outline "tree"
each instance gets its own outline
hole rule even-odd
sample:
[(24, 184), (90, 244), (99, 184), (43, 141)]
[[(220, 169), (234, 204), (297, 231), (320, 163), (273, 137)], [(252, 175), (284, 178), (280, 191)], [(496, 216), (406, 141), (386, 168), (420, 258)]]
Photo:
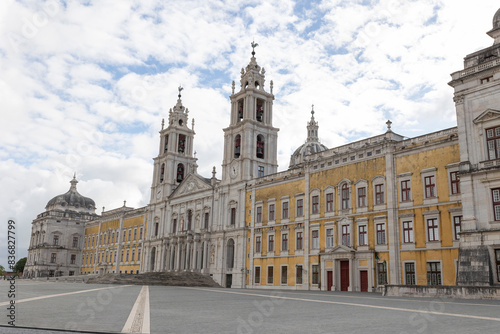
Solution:
[(1, 264), (0, 267), (0, 276), (4, 276), (5, 272), (5, 270), (3, 266)]
[(18, 260), (13, 269), (13, 271), (18, 273), (22, 274), (23, 271), (26, 263), (27, 261), (27, 257), (25, 257)]

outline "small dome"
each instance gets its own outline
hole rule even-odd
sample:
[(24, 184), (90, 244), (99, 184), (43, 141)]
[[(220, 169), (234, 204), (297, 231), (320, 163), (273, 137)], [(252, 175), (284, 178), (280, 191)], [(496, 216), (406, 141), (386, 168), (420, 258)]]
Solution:
[(77, 209), (81, 208), (82, 209), (88, 209), (95, 210), (95, 203), (93, 200), (78, 193), (76, 186), (78, 182), (75, 177), (70, 181), (71, 185), (69, 191), (64, 194), (59, 195), (51, 199), (46, 205), (46, 209), (53, 206), (59, 205), (63, 207), (72, 207)]
[(301, 163), (302, 163), (307, 155), (315, 154), (321, 152), (328, 150), (328, 148), (324, 145), (318, 142), (307, 142), (302, 145), (298, 147), (292, 155), (290, 161), (290, 167), (292, 167)]
[(500, 9), (499, 9), (494, 16), (493, 21), (493, 30), (499, 29), (500, 27)]

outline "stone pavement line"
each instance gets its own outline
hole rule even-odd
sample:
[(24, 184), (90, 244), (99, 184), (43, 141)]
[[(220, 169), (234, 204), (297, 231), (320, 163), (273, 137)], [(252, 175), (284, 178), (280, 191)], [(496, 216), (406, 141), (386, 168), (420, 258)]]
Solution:
[[(71, 292), (57, 294), (42, 296), (29, 298), (17, 300), (15, 301), (16, 305), (18, 303), (34, 301), (48, 298), (52, 298), (57, 297), (84, 293), (96, 291), (108, 289), (113, 289), (126, 287), (131, 285), (121, 285), (119, 286), (113, 287), (97, 288), (95, 289), (83, 290)], [(0, 306), (5, 306), (10, 304), (10, 302), (1, 302)]]
[(121, 332), (122, 333), (137, 333), (150, 334), (150, 313), (149, 290), (148, 286), (143, 286), (135, 302), (127, 320)]
[(476, 316), (464, 314), (457, 314), (431, 311), (411, 309), (400, 308), (383, 306), (369, 305), (359, 304), (355, 303), (341, 302), (319, 300), (298, 298), (278, 296), (248, 293), (218, 290), (198, 288), (188, 287), (181, 287), (184, 289), (189, 289), (222, 293), (236, 294), (253, 296), (258, 297), (291, 300), (311, 302), (329, 304), (333, 304), (353, 306), (368, 308), (381, 309), (396, 311), (416, 313), (423, 313), (428, 314), (450, 316), (454, 317), (469, 318), (474, 319), (495, 321), (500, 322), (500, 318), (485, 317), (481, 316)]

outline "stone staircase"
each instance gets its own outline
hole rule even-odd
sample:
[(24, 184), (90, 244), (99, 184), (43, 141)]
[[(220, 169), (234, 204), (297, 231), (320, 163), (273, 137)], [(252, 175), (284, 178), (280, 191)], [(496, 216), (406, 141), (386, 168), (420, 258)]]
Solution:
[(192, 272), (149, 272), (151, 273), (133, 274), (115, 274), (111, 273), (98, 277), (88, 279), (86, 283), (93, 284), (112, 284), (135, 285), (152, 285), (175, 286), (209, 287), (222, 287), (214, 281), (210, 276)]

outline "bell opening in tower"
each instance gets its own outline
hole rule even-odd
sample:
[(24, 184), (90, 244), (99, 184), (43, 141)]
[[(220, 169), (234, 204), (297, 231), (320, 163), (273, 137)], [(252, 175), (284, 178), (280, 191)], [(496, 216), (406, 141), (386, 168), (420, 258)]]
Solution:
[(243, 100), (239, 100), (238, 103), (238, 122), (240, 122), (243, 118), (244, 103)]
[(257, 100), (256, 115), (256, 120), (260, 122), (262, 122), (263, 121), (264, 111), (263, 107), (264, 101), (260, 99)]
[(167, 135), (166, 134), (165, 139), (164, 152), (167, 152), (168, 150), (168, 144), (169, 136)]
[(179, 134), (178, 149), (178, 153), (184, 153), (185, 151), (185, 144), (186, 136), (181, 134)]
[(264, 158), (264, 138), (262, 135), (258, 135), (257, 138), (257, 144), (256, 153), (256, 157), (262, 159)]
[(238, 158), (240, 157), (241, 141), (241, 136), (239, 135), (237, 135), (235, 139), (235, 145), (234, 154), (234, 158)]
[(183, 181), (184, 177), (184, 165), (182, 164), (178, 164), (177, 169), (177, 182), (179, 183)]

